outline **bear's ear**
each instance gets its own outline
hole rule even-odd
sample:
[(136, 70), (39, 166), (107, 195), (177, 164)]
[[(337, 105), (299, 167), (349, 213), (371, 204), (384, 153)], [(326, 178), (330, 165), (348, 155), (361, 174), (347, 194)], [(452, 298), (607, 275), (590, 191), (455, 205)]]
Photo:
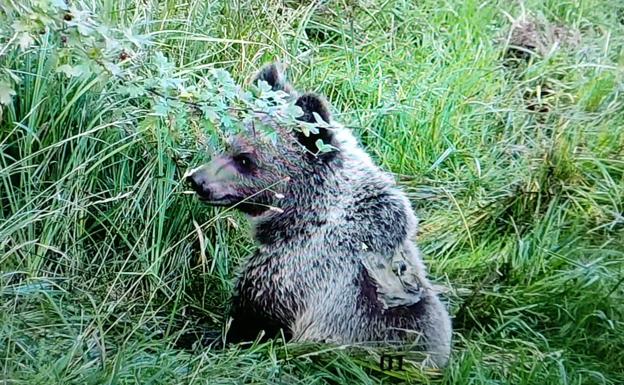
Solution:
[[(310, 132), (308, 136), (298, 130), (297, 134), (297, 140), (311, 152), (315, 154), (320, 152), (316, 142), (320, 139), (325, 145), (333, 146), (333, 133), (325, 124), (331, 123), (331, 114), (326, 101), (318, 95), (311, 93), (306, 93), (297, 98), (295, 104), (302, 109), (303, 115), (297, 119), (307, 123), (320, 123), (321, 125), (316, 127), (318, 131), (317, 133)], [(317, 116), (323, 121), (317, 121)]]
[(273, 91), (283, 91), (288, 93), (292, 93), (292, 88), (286, 79), (284, 67), (281, 63), (275, 62), (276, 63), (271, 63), (264, 66), (253, 79), (253, 84), (255, 85), (262, 80), (267, 82), (271, 87)]

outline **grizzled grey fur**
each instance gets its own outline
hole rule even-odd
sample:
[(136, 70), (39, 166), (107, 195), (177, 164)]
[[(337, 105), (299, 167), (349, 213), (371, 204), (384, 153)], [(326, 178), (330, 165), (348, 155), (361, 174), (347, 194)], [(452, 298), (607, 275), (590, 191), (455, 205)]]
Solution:
[[(279, 135), (276, 143), (255, 130), (231, 139), (228, 151), (208, 164), (192, 171), (187, 179), (202, 200), (211, 205), (234, 206), (249, 214), (258, 249), (245, 263), (238, 279), (233, 299), (230, 328), (227, 337), (228, 341), (252, 341), (263, 331), (268, 335), (276, 335), (280, 330), (291, 340), (347, 344), (371, 342), (388, 344), (405, 343), (428, 354), (427, 365), (444, 366), (449, 359), (452, 329), (448, 313), (426, 277), (425, 267), (413, 242), (417, 221), (408, 200), (390, 175), (380, 170), (359, 146), (351, 132), (333, 121), (325, 100), (313, 94), (298, 95), (287, 82), (278, 63), (265, 66), (255, 79), (267, 82), (273, 89), (288, 92), (304, 112), (301, 120), (316, 124), (314, 112), (332, 126), (309, 136), (277, 127)], [(335, 151), (315, 155), (317, 138), (335, 147)], [(257, 119), (272, 123), (260, 114)]]

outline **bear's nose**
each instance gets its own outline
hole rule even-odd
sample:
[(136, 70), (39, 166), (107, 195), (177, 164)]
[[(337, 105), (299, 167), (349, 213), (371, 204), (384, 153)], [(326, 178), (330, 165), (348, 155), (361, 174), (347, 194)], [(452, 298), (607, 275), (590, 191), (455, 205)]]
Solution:
[(203, 189), (203, 178), (197, 172), (190, 175), (186, 177), (186, 182), (193, 190), (197, 192), (201, 192)]

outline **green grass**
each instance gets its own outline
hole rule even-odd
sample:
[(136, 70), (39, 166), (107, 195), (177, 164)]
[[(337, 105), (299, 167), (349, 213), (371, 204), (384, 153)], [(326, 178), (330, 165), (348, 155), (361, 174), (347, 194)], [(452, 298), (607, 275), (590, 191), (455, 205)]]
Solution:
[[(167, 1), (97, 0), (88, 2), (103, 22), (149, 34), (181, 73), (199, 76), (212, 66), (229, 70), (241, 82), (265, 62), (281, 57), (291, 61), (291, 76), (298, 88), (326, 94), (342, 123), (352, 127), (376, 161), (396, 174), (422, 221), (419, 238), (433, 279), (448, 288), (445, 298), (454, 317), (455, 337), (451, 364), (442, 372), (379, 372), (372, 361), (334, 349), (269, 342), (248, 349), (192, 350), (180, 348), (178, 341), (194, 331), (219, 328), (237, 265), (254, 249), (243, 220), (232, 212), (205, 208), (185, 192), (180, 180), (185, 170), (166, 152), (169, 139), (166, 123), (150, 137), (143, 128), (151, 122), (144, 104), (107, 92), (108, 87), (90, 77), (68, 79), (54, 74), (57, 59), (51, 50), (58, 42), (42, 37), (42, 48), (0, 55), (0, 69), (17, 71), (22, 78), (12, 105), (2, 107), (0, 134), (0, 378), (6, 384), (325, 384), (379, 383), (492, 384), (624, 384), (624, 4), (606, 0), (566, 1), (489, 1), (333, 0), (322, 2), (294, 1)], [(503, 43), (512, 21), (524, 11), (580, 32), (582, 42), (524, 62), (508, 63)]]

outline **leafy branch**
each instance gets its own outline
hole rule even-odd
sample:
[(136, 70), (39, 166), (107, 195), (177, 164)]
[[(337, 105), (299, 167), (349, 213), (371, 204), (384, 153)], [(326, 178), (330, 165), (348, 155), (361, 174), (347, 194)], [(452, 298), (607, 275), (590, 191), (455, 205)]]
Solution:
[[(273, 126), (299, 130), (308, 135), (318, 129), (318, 125), (297, 121), (303, 111), (282, 91), (274, 91), (264, 81), (246, 91), (236, 84), (229, 72), (222, 69), (211, 69), (207, 76), (180, 76), (176, 67), (149, 37), (132, 30), (115, 28), (106, 25), (87, 9), (79, 8), (61, 0), (27, 0), (20, 4), (0, 5), (0, 23), (11, 27), (0, 29), (0, 58), (13, 57), (13, 62), (4, 59), (0, 68), (0, 108), (10, 106), (20, 89), (22, 71), (15, 70), (25, 55), (45, 55), (56, 58), (55, 76), (78, 79), (97, 78), (99, 87), (113, 100), (127, 100), (127, 109), (136, 108), (136, 101), (144, 106), (148, 102), (148, 113), (141, 115), (145, 120), (138, 126), (143, 128), (145, 134), (155, 137), (162, 134), (163, 122), (166, 126), (168, 152), (178, 154), (172, 158), (184, 161), (204, 143), (206, 137), (214, 140), (223, 133), (237, 132), (242, 127), (257, 127), (266, 131), (268, 138), (276, 138)], [(271, 119), (275, 124), (252, 124), (259, 114)], [(318, 143), (319, 152), (332, 150), (322, 143)], [(192, 132), (191, 126), (200, 127), (199, 132)]]

